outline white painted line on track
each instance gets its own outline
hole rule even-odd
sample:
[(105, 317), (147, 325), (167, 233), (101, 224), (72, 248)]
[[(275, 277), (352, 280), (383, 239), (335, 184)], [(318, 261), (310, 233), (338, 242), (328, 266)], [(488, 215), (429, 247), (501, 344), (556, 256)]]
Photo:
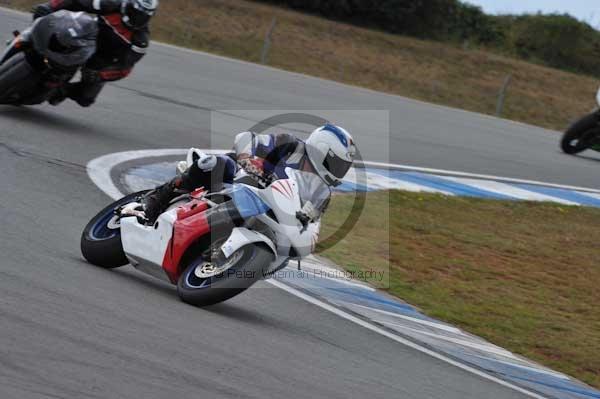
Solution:
[(435, 174), (478, 179), (489, 180), (512, 183), (523, 184), (537, 185), (546, 187), (577, 191), (584, 193), (600, 194), (600, 190), (597, 189), (549, 183), (533, 180), (510, 178), (498, 176), (482, 174), (476, 174), (465, 172), (429, 168), (406, 165), (366, 161), (362, 163), (367, 166), (387, 168), (401, 170), (421, 172), (429, 174)]
[(135, 159), (163, 156), (178, 155), (186, 154), (188, 150), (176, 149), (164, 149), (162, 150), (138, 150), (115, 153), (102, 156), (91, 161), (87, 165), (87, 169), (90, 179), (104, 192), (113, 199), (118, 199), (125, 195), (115, 185), (111, 177), (111, 171), (113, 167), (119, 164)]
[[(498, 176), (476, 174), (465, 172), (426, 168), (414, 166), (397, 164), (366, 161), (362, 163), (368, 167), (370, 166), (391, 169), (396, 169), (442, 175), (443, 178), (452, 177), (458, 177), (496, 181), (501, 183), (505, 182), (535, 185), (546, 187), (577, 191), (581, 194), (585, 195), (589, 195), (595, 198), (600, 198), (600, 190), (574, 186), (562, 185), (538, 181), (509, 178)], [(109, 177), (111, 172), (102, 167), (102, 164), (106, 162), (114, 165), (129, 160), (148, 157), (158, 157), (176, 155), (183, 155), (187, 153), (188, 149), (151, 149), (149, 150), (138, 150), (109, 154), (92, 160), (88, 166), (90, 169), (90, 165), (101, 170)], [(199, 149), (207, 153), (220, 154), (226, 153), (226, 150)], [(115, 186), (111, 180), (109, 185)], [(121, 159), (118, 163), (113, 163)]]
[(409, 327), (403, 324), (395, 323), (390, 321), (379, 319), (374, 319), (374, 321), (390, 327), (394, 329), (400, 329), (412, 332), (417, 335), (424, 335), (435, 339), (450, 342), (462, 346), (504, 357), (512, 359), (518, 359), (514, 354), (500, 347), (487, 343), (478, 343), (448, 336), (421, 330)]
[[(319, 279), (334, 281), (339, 284), (342, 284), (351, 287), (371, 292), (375, 292), (377, 291), (373, 288), (363, 284), (354, 282), (351, 280), (344, 278), (334, 277), (318, 273), (313, 272), (314, 276), (312, 277), (313, 279), (318, 276)], [(303, 264), (302, 268), (302, 272), (307, 273), (308, 269)], [(295, 270), (293, 266), (287, 266), (291, 271)]]
[(344, 311), (327, 303), (306, 294), (294, 288), (275, 280), (267, 280), (266, 282), (308, 302), (332, 313), (342, 318), (352, 322), (403, 345), (423, 353), (475, 375), (516, 391), (532, 398), (541, 399), (548, 399), (536, 393), (532, 392), (486, 373), (480, 370), (459, 362), (411, 341), (401, 337), (377, 326)]
[[(386, 337), (396, 342), (425, 354), (477, 376), (536, 399), (547, 399), (546, 397), (513, 384), (509, 382), (493, 376), (483, 371), (460, 362), (409, 340), (368, 322), (330, 304), (306, 294), (288, 285), (276, 280), (271, 279), (266, 282), (286, 292), (369, 330)], [(112, 181), (111, 172), (114, 167), (125, 162), (137, 159), (166, 156), (182, 155), (187, 153), (187, 149), (164, 149), (160, 150), (136, 150), (110, 154), (94, 159), (87, 164), (87, 171), (90, 178), (101, 190), (115, 200), (125, 196)], [(223, 150), (202, 150), (208, 152), (223, 153)], [(497, 349), (504, 351), (501, 347)]]
[[(543, 366), (534, 367), (528, 366), (524, 364), (515, 362), (502, 360), (503, 359), (494, 358), (493, 361), (501, 363), (511, 367), (515, 367), (521, 369), (531, 372), (542, 374), (558, 378), (562, 380), (570, 380), (570, 377), (558, 372), (541, 367)], [(491, 359), (486, 357), (478, 355), (472, 355), (475, 357), (485, 360), (489, 361)]]
[[(455, 195), (447, 191), (436, 189), (410, 182), (391, 178), (380, 174), (366, 172), (366, 185), (370, 188), (388, 190), (394, 189), (412, 192), (423, 192), (434, 193), (451, 196)], [(360, 181), (354, 168), (347, 173), (347, 174), (343, 181), (350, 184)]]
[(592, 198), (599, 200), (600, 200), (600, 192), (599, 194), (587, 192), (580, 192), (581, 195)]
[(449, 332), (460, 335), (465, 335), (463, 331), (455, 327), (440, 323), (425, 320), (387, 311), (375, 308), (365, 306), (357, 304), (349, 304), (350, 306), (362, 308), (366, 310), (386, 315), (391, 317), (398, 318), (410, 321), (415, 323), (424, 325), (441, 330)]
[[(150, 150), (135, 150), (108, 154), (94, 159), (87, 163), (87, 167), (88, 175), (93, 182), (104, 192), (111, 198), (119, 198), (126, 195), (118, 189), (111, 178), (111, 172), (114, 166), (133, 160), (138, 159), (157, 157), (176, 156), (185, 156), (189, 149), (152, 149)], [(205, 153), (220, 154), (225, 153), (225, 150), (214, 150), (202, 149)]]
[(321, 279), (329, 280), (334, 281), (339, 284), (343, 284), (352, 287), (372, 292), (375, 292), (376, 290), (370, 287), (357, 283), (355, 283), (350, 280), (337, 278), (338, 277), (331, 277), (324, 275), (317, 276)]
[(521, 200), (532, 201), (550, 202), (559, 203), (566, 205), (579, 205), (578, 203), (542, 194), (519, 188), (513, 185), (489, 180), (482, 180), (450, 176), (442, 176), (441, 178), (470, 186), (503, 195), (507, 195)]

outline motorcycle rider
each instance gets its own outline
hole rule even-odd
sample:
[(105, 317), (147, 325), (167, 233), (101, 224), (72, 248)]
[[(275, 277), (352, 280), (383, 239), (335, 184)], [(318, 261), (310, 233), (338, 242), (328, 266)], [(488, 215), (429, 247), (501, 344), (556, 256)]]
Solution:
[(61, 11), (35, 21), (32, 26), (19, 33), (4, 54), (0, 59), (0, 66), (6, 62), (18, 53), (23, 52), (29, 66), (33, 68), (32, 72), (41, 73), (40, 78), (31, 80), (32, 74), (26, 74), (3, 85), (0, 96), (6, 99), (12, 98), (15, 104), (32, 105), (44, 102), (71, 79), (79, 69), (95, 53), (98, 30), (96, 19), (86, 14)]
[(99, 30), (96, 53), (86, 64), (82, 69), (81, 82), (67, 84), (60, 93), (50, 100), (51, 104), (56, 105), (62, 102), (67, 97), (75, 101), (82, 107), (88, 107), (94, 103), (106, 82), (119, 80), (128, 76), (136, 63), (145, 55), (149, 42), (149, 33), (148, 24), (158, 7), (158, 0), (52, 0), (36, 6), (32, 9), (34, 20), (59, 10), (81, 11), (98, 15), (98, 24)]
[(198, 151), (194, 161), (182, 175), (148, 193), (142, 201), (146, 218), (149, 224), (153, 224), (161, 213), (167, 208), (170, 201), (182, 193), (190, 192), (203, 186), (211, 191), (219, 191), (224, 183), (232, 183), (237, 172), (239, 163), (247, 171), (254, 175), (269, 176), (276, 178), (288, 178), (284, 168), (288, 167), (304, 173), (298, 173), (300, 195), (303, 205), (302, 214), (306, 222), (317, 221), (328, 206), (332, 187), (339, 185), (352, 165), (357, 150), (352, 137), (345, 129), (330, 123), (313, 131), (307, 140), (303, 141), (290, 134), (268, 134), (258, 135), (252, 132), (244, 132), (237, 135), (234, 142), (233, 152), (225, 155), (207, 155)]

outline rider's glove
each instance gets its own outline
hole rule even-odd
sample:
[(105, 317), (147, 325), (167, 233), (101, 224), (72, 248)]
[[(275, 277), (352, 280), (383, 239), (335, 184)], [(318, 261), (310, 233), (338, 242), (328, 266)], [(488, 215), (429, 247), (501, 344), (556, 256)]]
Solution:
[(264, 175), (264, 160), (257, 158), (247, 158), (239, 160), (239, 162), (247, 172), (255, 175), (262, 176)]
[(53, 8), (48, 4), (39, 4), (41, 5), (34, 6), (31, 11), (33, 15), (33, 20), (46, 16), (54, 12)]
[(306, 231), (310, 223), (315, 221), (319, 216), (319, 212), (309, 200), (304, 205), (302, 209), (296, 213), (296, 217), (301, 223), (303, 227), (301, 233)]
[(307, 201), (304, 205), (301, 211), (310, 221), (312, 221), (316, 220), (319, 216), (319, 212), (310, 201)]

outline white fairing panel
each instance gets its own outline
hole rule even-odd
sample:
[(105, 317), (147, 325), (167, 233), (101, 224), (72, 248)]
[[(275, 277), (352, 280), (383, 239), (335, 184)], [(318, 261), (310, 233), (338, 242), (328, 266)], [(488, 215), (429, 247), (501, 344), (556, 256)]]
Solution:
[(147, 226), (139, 224), (136, 217), (126, 217), (121, 220), (121, 235), (124, 252), (129, 256), (135, 259), (145, 261), (161, 267), (170, 241), (172, 237), (173, 225), (177, 217), (175, 208), (160, 216), (154, 226)]
[(596, 99), (598, 106), (600, 106), (600, 87), (597, 93)]
[(228, 240), (222, 245), (221, 249), (224, 255), (228, 258), (236, 251), (246, 245), (253, 243), (261, 242), (266, 244), (270, 248), (274, 255), (276, 255), (276, 250), (274, 245), (270, 239), (263, 234), (244, 228), (234, 228)]
[(320, 223), (310, 223), (306, 230), (302, 231), (302, 225), (296, 216), (296, 212), (301, 210), (302, 208), (298, 184), (294, 179), (284, 179), (274, 182), (267, 190), (262, 190), (259, 194), (270, 207), (277, 218), (278, 224), (264, 216), (259, 219), (266, 223), (275, 231), (277, 238), (277, 249), (279, 255), (288, 255), (290, 252), (290, 248), (294, 248), (297, 256), (302, 257), (308, 256), (313, 252), (318, 239)]

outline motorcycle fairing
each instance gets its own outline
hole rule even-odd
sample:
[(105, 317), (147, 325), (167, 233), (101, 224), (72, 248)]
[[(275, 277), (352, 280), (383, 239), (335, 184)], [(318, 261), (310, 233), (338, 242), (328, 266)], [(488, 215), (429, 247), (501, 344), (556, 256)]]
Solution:
[(122, 243), (124, 251), (134, 266), (148, 273), (148, 268), (162, 268), (170, 282), (176, 283), (180, 273), (179, 264), (187, 249), (197, 240), (211, 231), (205, 212), (208, 206), (205, 202), (198, 200), (194, 200), (169, 210), (161, 215), (153, 226), (149, 226), (138, 223), (136, 216), (121, 218)]
[(194, 200), (176, 209), (178, 217), (174, 222), (172, 228), (172, 236), (160, 263), (172, 282), (176, 282), (180, 275), (179, 264), (186, 251), (192, 244), (205, 235), (210, 233), (211, 229), (206, 212), (208, 205), (203, 202)]
[[(173, 225), (177, 219), (177, 209), (173, 209), (162, 214), (158, 219), (154, 226), (149, 226), (139, 223), (136, 217), (127, 217), (121, 218), (121, 235), (123, 250), (134, 267), (142, 267), (147, 268), (152, 267), (159, 268), (162, 264), (171, 241), (174, 232)], [(168, 271), (164, 268), (170, 281), (172, 276)]]
[(266, 236), (264, 234), (241, 227), (238, 227), (233, 229), (232, 233), (224, 244), (222, 245), (221, 250), (226, 257), (228, 258), (236, 251), (248, 244), (261, 242), (268, 246), (268, 248), (272, 251), (274, 256), (277, 257), (277, 252), (274, 245), (270, 239)]
[(230, 194), (241, 217), (245, 219), (250, 217), (259, 215), (267, 212), (271, 209), (266, 203), (251, 190), (243, 186), (236, 186)]
[[(304, 231), (301, 230), (301, 226), (294, 210), (301, 209), (301, 201), (298, 183), (292, 178), (290, 179), (280, 179), (271, 184), (262, 194), (263, 198), (267, 201), (277, 220), (276, 221), (265, 215), (259, 215), (258, 219), (269, 226), (271, 226), (277, 237), (277, 245), (278, 255), (283, 256), (304, 257), (310, 254), (314, 249), (317, 241), (320, 223), (310, 223)], [(294, 176), (293, 170), (287, 168), (287, 172), (290, 176)]]
[[(190, 202), (174, 204), (172, 208), (161, 214), (153, 226), (147, 226), (138, 222), (137, 217), (125, 217), (121, 219), (122, 243), (124, 251), (135, 267), (155, 276), (161, 275), (172, 283), (176, 283), (180, 276), (180, 264), (186, 252), (190, 248), (203, 237), (207, 237), (214, 230), (224, 234), (230, 228), (226, 242), (220, 247), (223, 254), (228, 257), (243, 246), (255, 243), (264, 243), (277, 257), (267, 269), (273, 271), (285, 264), (289, 258), (302, 258), (313, 252), (318, 239), (319, 223), (314, 221), (304, 228), (297, 218), (296, 213), (302, 207), (298, 184), (293, 178), (276, 180), (269, 187), (262, 189), (242, 184), (235, 184), (220, 194), (231, 197), (230, 206), (209, 207), (210, 202), (201, 189), (192, 193)], [(274, 240), (259, 232), (240, 226), (239, 221), (255, 217), (271, 228), (274, 233)], [(149, 268), (160, 269), (150, 273)]]

